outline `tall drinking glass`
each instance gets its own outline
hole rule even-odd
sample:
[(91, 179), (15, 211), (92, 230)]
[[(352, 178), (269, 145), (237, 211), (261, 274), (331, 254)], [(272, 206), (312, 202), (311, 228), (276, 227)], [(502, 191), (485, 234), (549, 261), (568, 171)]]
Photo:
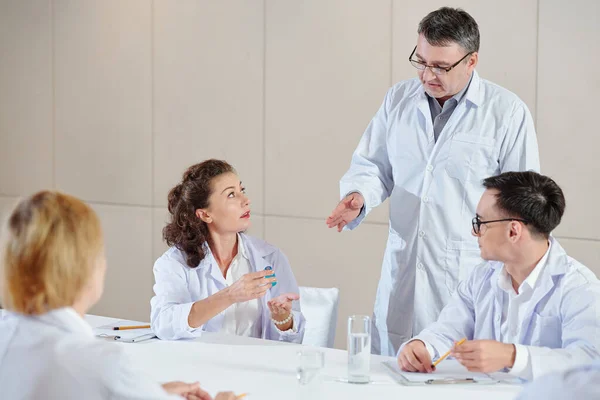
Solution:
[(348, 381), (351, 383), (368, 383), (370, 379), (370, 364), (371, 342), (371, 322), (368, 316), (357, 315), (349, 316), (348, 323)]

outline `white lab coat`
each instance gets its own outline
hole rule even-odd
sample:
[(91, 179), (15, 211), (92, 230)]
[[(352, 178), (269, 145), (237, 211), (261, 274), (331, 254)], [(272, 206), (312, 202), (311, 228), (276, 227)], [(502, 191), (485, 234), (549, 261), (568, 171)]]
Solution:
[[(551, 238), (551, 245), (545, 266), (541, 271), (534, 288), (532, 297), (528, 304), (522, 321), (516, 330), (516, 344), (523, 345), (529, 356), (529, 367), (517, 376), (526, 380), (536, 379), (545, 374), (592, 362), (600, 357), (600, 282), (590, 270), (569, 256), (555, 239)], [(441, 313), (439, 320), (414, 337), (432, 346), (437, 356), (445, 353), (457, 341), (465, 337), (469, 340), (476, 339), (487, 339), (501, 341), (501, 324), (503, 308), (503, 291), (497, 283), (503, 266), (502, 262), (485, 262), (474, 270), (468, 280), (461, 282), (456, 293)]]
[(389, 90), (382, 105), (364, 133), (353, 155), (350, 168), (340, 181), (340, 193), (342, 198), (351, 192), (359, 192), (365, 197), (365, 208), (359, 217), (346, 227), (353, 230), (372, 209), (389, 197), (389, 234), (374, 308), (373, 329), (373, 352), (393, 356), (403, 342), (437, 319), (439, 313), (456, 289), (458, 282), (466, 278), (470, 270), (481, 262), (476, 239), (471, 236), (471, 220), (484, 189), (481, 184), (482, 179), (505, 171), (539, 170), (538, 146), (532, 119), (526, 105), (513, 93), (483, 79), (474, 71), (470, 86), (449, 119), (436, 142), (427, 98), (419, 79), (399, 82)]
[[(175, 247), (169, 248), (154, 264), (155, 283), (154, 288), (155, 295), (151, 301), (151, 323), (153, 331), (159, 338), (169, 340), (199, 337), (203, 331), (218, 332), (223, 327), (224, 311), (219, 314), (200, 327), (193, 328), (188, 325), (188, 318), (191, 307), (195, 302), (206, 298), (227, 287), (226, 281), (208, 246), (207, 254), (196, 268), (190, 268), (186, 263), (184, 253)], [(276, 328), (270, 317), (270, 313), (267, 302), (273, 298), (285, 293), (300, 293), (297, 284), (287, 258), (279, 249), (261, 240), (244, 234), (240, 234), (253, 272), (264, 270), (266, 266), (271, 266), (277, 278), (277, 285), (272, 287), (260, 300), (260, 312), (261, 338), (273, 340), (301, 343), (304, 334), (305, 320), (300, 308), (299, 300), (292, 303), (292, 311), (296, 333), (291, 330), (283, 332)]]
[(73, 309), (65, 308), (52, 311), (40, 316), (26, 316), (12, 313), (0, 322), (0, 398), (8, 400), (58, 399), (65, 400), (86, 398), (91, 400), (110, 399), (118, 400), (133, 399), (181, 399), (181, 397), (168, 395), (160, 385), (138, 372), (125, 355), (121, 346), (96, 338), (91, 328)]

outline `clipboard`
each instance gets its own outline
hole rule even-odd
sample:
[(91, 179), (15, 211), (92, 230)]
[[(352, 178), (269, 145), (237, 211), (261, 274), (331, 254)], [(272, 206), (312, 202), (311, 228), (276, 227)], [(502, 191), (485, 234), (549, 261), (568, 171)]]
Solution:
[[(396, 360), (382, 362), (391, 377), (398, 383), (405, 386), (449, 385), (462, 384), (490, 385), (497, 384), (497, 380), (486, 374), (476, 373), (465, 374), (466, 369), (460, 365), (456, 360), (448, 360), (444, 361), (447, 372), (440, 374), (426, 374), (408, 373), (400, 370)], [(447, 376), (447, 374), (456, 374), (456, 377)], [(418, 379), (410, 380), (411, 376), (418, 377)]]

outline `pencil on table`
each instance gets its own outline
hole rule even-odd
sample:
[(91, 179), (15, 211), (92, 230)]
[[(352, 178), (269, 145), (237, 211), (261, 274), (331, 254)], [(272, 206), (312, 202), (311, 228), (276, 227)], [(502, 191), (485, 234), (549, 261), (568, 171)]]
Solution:
[(139, 326), (127, 326), (113, 327), (113, 330), (121, 330), (138, 329), (146, 329), (151, 328), (151, 325), (141, 325)]
[[(436, 366), (442, 361), (450, 355), (451, 351), (451, 349), (439, 358), (433, 364), (434, 368)], [(467, 340), (466, 337), (465, 337), (455, 344), (455, 346), (458, 346), (462, 344)]]

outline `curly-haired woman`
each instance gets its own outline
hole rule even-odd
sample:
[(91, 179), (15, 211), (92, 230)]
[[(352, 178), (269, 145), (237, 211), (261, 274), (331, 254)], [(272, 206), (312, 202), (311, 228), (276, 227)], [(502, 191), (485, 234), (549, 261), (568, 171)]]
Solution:
[(197, 338), (204, 331), (219, 332), (237, 335), (300, 343), (303, 337), (305, 321), (299, 306), (298, 286), (287, 259), (279, 249), (261, 240), (243, 233), (250, 225), (250, 201), (235, 170), (228, 162), (212, 159), (192, 166), (184, 173), (182, 181), (169, 192), (168, 208), (172, 218), (163, 230), (163, 237), (170, 247), (154, 264), (155, 283), (152, 301), (151, 322), (155, 334), (162, 339)]

